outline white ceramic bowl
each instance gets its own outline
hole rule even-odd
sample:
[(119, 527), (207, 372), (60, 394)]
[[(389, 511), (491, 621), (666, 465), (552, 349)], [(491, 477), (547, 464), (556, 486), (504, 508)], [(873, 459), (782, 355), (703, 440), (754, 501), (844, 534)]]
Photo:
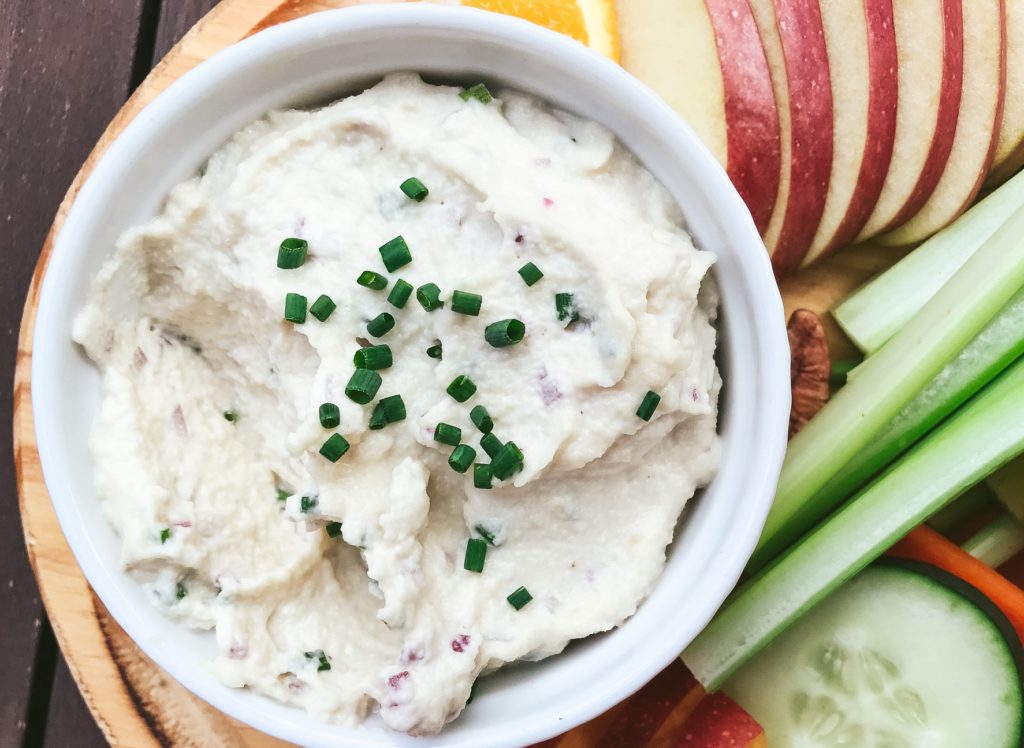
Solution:
[[(672, 111), (648, 89), (617, 66), (571, 40), (527, 23), (481, 11), (433, 5), (365, 6), (317, 14), (255, 35), (210, 59), (175, 83), (127, 127), (96, 167), (77, 198), (57, 240), (43, 285), (34, 339), (33, 398), (36, 432), (45, 480), (63, 530), (84, 573), (106, 607), (145, 653), (191, 691), (226, 713), (272, 735), (303, 745), (519, 746), (545, 739), (601, 713), (636, 690), (663, 668), (694, 638), (729, 593), (751, 552), (772, 499), (785, 444), (789, 402), (789, 362), (781, 302), (764, 249), (748, 213), (720, 167)], [(615, 632), (591, 638), (542, 663), (518, 666), (486, 680), (475, 703), (437, 739), (414, 739), (386, 732), (372, 721), (358, 730), (316, 723), (301, 712), (253, 694), (221, 686), (205, 668), (216, 650), (212, 635), (188, 632), (160, 616), (118, 564), (120, 542), (102, 515), (93, 487), (91, 458), (86, 445), (100, 395), (98, 374), (71, 340), (72, 319), (84, 304), (90, 280), (110, 253), (119, 233), (154, 216), (172, 185), (189, 177), (232, 133), (274, 108), (307, 105), (359, 90), (392, 70), (414, 69), (436, 79), (507, 84), (605, 124), (659, 178), (679, 202), (698, 246), (716, 252), (723, 311), (720, 357), (726, 382), (721, 422), (725, 448), (719, 475), (690, 508), (676, 535), (663, 576), (635, 616)]]

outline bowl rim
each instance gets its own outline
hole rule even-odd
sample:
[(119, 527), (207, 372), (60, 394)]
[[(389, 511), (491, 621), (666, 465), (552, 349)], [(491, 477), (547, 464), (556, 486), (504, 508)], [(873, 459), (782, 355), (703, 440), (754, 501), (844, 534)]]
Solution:
[[(278, 738), (316, 744), (326, 733), (289, 724), (252, 708), (242, 708), (239, 698), (211, 688), (186, 665), (156, 654), (131, 606), (120, 594), (115, 576), (96, 555), (88, 536), (81, 528), (76, 505), (65, 489), (67, 476), (58, 451), (52, 447), (61, 420), (44, 395), (58, 385), (61, 374), (49, 363), (60, 343), (54, 333), (59, 283), (74, 247), (72, 239), (90, 205), (102, 190), (100, 183), (113, 164), (142, 148), (160, 124), (203, 94), (212, 91), (260, 57), (288, 49), (310, 36), (342, 35), (357, 30), (393, 31), (423, 25), (454, 34), (465, 32), (527, 47), (548, 57), (552, 65), (585, 68), (597, 78), (610, 81), (658, 120), (660, 128), (674, 130), (666, 139), (686, 151), (701, 173), (703, 187), (722, 200), (723, 210), (740, 223), (732, 229), (742, 234), (745, 271), (760, 278), (756, 286), (764, 388), (779, 395), (761, 403), (763, 419), (770, 433), (779, 433), (778, 439), (762, 445), (751, 467), (762, 489), (758, 495), (744, 498), (743, 522), (730, 526), (729, 542), (735, 549), (727, 566), (718, 566), (714, 594), (702, 601), (701, 613), (693, 617), (694, 626), (648, 644), (644, 665), (634, 668), (627, 677), (586, 700), (573, 701), (562, 721), (523, 725), (510, 742), (508, 735), (494, 744), (512, 745), (543, 740), (594, 717), (637, 690), (664, 668), (708, 621), (734, 585), (754, 547), (771, 504), (785, 449), (789, 406), (789, 363), (782, 304), (768, 257), (747, 210), (718, 163), (668, 105), (618, 65), (565, 36), (521, 20), (476, 9), (417, 3), (360, 6), (320, 12), (264, 30), (223, 50), (184, 74), (151, 102), (125, 128), (99, 160), (71, 206), (44, 273), (33, 336), (32, 387), (33, 416), (42, 471), (59, 523), (80, 568), (104, 605), (142, 651), (192, 693), (228, 715)], [(380, 745), (379, 741), (355, 739), (351, 745)], [(303, 715), (314, 729), (319, 723)]]

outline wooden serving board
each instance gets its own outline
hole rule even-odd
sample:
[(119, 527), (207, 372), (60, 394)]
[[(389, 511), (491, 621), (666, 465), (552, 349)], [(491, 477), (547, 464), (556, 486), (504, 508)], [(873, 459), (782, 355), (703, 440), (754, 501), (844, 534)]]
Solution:
[[(79, 188), (104, 150), (134, 116), (178, 77), (218, 51), (262, 29), (309, 13), (377, 0), (224, 0), (191, 30), (146, 79), (107, 128), (70, 187), (43, 246), (27, 297), (20, 332), (14, 394), (14, 439), (21, 512), (27, 549), (52, 626), (72, 673), (93, 715), (110, 744), (135, 748), (162, 746), (280, 746), (285, 744), (245, 726), (198, 700), (145, 657), (112, 619), (87, 584), (61, 532), (43, 481), (34, 434), (31, 395), (32, 338), (41, 282), (55, 237)], [(822, 312), (900, 255), (886, 248), (854, 247), (782, 285), (788, 313), (799, 306)], [(835, 358), (852, 353), (852, 345), (828, 322)]]

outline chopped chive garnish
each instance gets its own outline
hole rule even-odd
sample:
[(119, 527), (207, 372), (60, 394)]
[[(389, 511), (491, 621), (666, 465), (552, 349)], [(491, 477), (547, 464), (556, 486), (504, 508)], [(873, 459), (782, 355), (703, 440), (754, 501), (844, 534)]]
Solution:
[(487, 544), (482, 540), (475, 538), (470, 538), (467, 543), (464, 561), (464, 569), (471, 572), (480, 573), (483, 571), (487, 549)]
[(528, 262), (518, 270), (518, 273), (526, 284), (528, 286), (532, 286), (545, 276), (540, 269), (532, 262)]
[(505, 443), (497, 455), (492, 458), (491, 468), (493, 476), (503, 481), (522, 468), (524, 457), (523, 453), (514, 442), (510, 441)]
[(319, 420), (323, 428), (328, 429), (332, 429), (338, 427), (340, 423), (340, 408), (334, 403), (327, 402), (319, 405)]
[(492, 489), (492, 473), (490, 464), (475, 463), (473, 467), (474, 469), (473, 477), (474, 487), (478, 489)]
[(482, 296), (477, 294), (455, 290), (452, 295), (451, 307), (453, 312), (470, 316), (478, 316), (482, 305)]
[(176, 583), (176, 599), (179, 601), (183, 599), (187, 596), (188, 592), (187, 587), (180, 581)]
[(381, 376), (375, 371), (364, 369), (356, 369), (345, 388), (345, 394), (356, 403), (364, 405), (370, 402), (376, 395), (382, 382)]
[(342, 531), (342, 526), (340, 522), (330, 522), (325, 525), (325, 531), (329, 538), (336, 538), (340, 536)]
[(355, 353), (353, 358), (355, 366), (360, 369), (377, 370), (385, 369), (392, 367), (393, 359), (391, 348), (387, 344), (382, 344), (358, 349)]
[(516, 319), (506, 319), (488, 325), (485, 329), (485, 340), (493, 347), (497, 348), (506, 347), (521, 342), (525, 334), (525, 327), (524, 323)]
[(645, 395), (636, 413), (636, 415), (645, 421), (649, 421), (653, 415), (661, 400), (661, 396), (653, 391), (649, 390)]
[(380, 430), (386, 427), (388, 423), (386, 415), (380, 403), (378, 403), (371, 413), (368, 423), (368, 428), (371, 430)]
[(426, 187), (418, 178), (410, 177), (401, 183), (400, 189), (406, 196), (415, 201), (422, 202), (428, 196), (429, 191)]
[(492, 432), (491, 432), (484, 435), (480, 440), (480, 445), (492, 460), (496, 457), (504, 445), (498, 437)]
[(473, 463), (476, 457), (476, 450), (468, 444), (461, 444), (454, 449), (449, 458), (448, 462), (452, 469), (459, 473), (465, 473)]
[(239, 416), (238, 412), (233, 409), (222, 412), (226, 421), (233, 423), (237, 421)]
[(442, 422), (435, 427), (434, 440), (453, 447), (458, 446), (461, 441), (461, 428)]
[(383, 275), (370, 270), (365, 270), (358, 276), (356, 281), (358, 285), (374, 290), (382, 290), (388, 286), (388, 279)]
[(378, 248), (386, 268), (390, 273), (410, 263), (412, 259), (411, 253), (407, 244), (402, 236), (398, 236)]
[(439, 341), (437, 344), (431, 346), (426, 350), (426, 354), (430, 357), (438, 360), (442, 359), (443, 352), (442, 351), (442, 345)]
[(414, 287), (405, 280), (400, 278), (395, 283), (387, 298), (388, 302), (397, 308), (404, 308), (407, 302), (413, 293)]
[(288, 499), (291, 494), (289, 492), (282, 489), (277, 489), (277, 502), (284, 502)]
[(460, 97), (467, 102), (471, 99), (475, 99), (484, 104), (490, 103), (493, 99), (492, 95), (483, 83), (479, 83), (460, 92)]
[(333, 463), (338, 461), (350, 448), (349, 442), (345, 438), (339, 434), (334, 434), (324, 442), (319, 451), (322, 456)]
[(314, 508), (318, 506), (318, 498), (314, 496), (309, 496), (305, 495), (300, 498), (300, 511), (303, 513), (307, 513)]
[(473, 423), (482, 433), (486, 434), (491, 432), (493, 428), (493, 421), (485, 407), (481, 405), (473, 406), (470, 412), (470, 418)]
[(473, 396), (477, 390), (475, 383), (468, 377), (464, 375), (459, 375), (451, 382), (447, 388), (447, 393), (459, 403), (465, 402)]
[(383, 312), (376, 317), (367, 322), (366, 328), (368, 333), (374, 337), (381, 337), (385, 335), (393, 329), (395, 325), (395, 320), (393, 316), (387, 312)]
[(580, 319), (578, 310), (575, 304), (573, 293), (564, 292), (555, 294), (555, 306), (558, 320), (570, 323), (576, 322)]
[(520, 610), (532, 600), (532, 596), (524, 586), (521, 586), (506, 598), (511, 606), (517, 610)]
[(171, 536), (171, 532), (170, 528), (162, 528), (159, 535), (161, 544), (165, 544)]
[(322, 322), (327, 320), (336, 309), (336, 305), (331, 298), (326, 295), (322, 294), (309, 306), (309, 313)]
[(314, 651), (305, 652), (304, 655), (308, 660), (317, 660), (317, 672), (331, 670), (329, 659), (322, 650), (316, 650)]
[(306, 321), (307, 309), (307, 300), (305, 296), (294, 293), (287, 293), (285, 298), (284, 319), (294, 323), (303, 323)]
[(405, 419), (407, 415), (406, 407), (401, 395), (393, 395), (381, 399), (374, 410), (381, 410), (388, 424), (399, 422)]
[(419, 287), (416, 291), (416, 298), (421, 305), (426, 311), (431, 312), (443, 307), (443, 303), (440, 299), (440, 289), (435, 283), (428, 283)]
[(285, 239), (280, 243), (277, 261), (277, 267), (281, 269), (295, 269), (300, 267), (305, 263), (308, 246), (308, 241), (294, 237)]
[(495, 534), (482, 525), (476, 525), (473, 529), (490, 545), (495, 547)]

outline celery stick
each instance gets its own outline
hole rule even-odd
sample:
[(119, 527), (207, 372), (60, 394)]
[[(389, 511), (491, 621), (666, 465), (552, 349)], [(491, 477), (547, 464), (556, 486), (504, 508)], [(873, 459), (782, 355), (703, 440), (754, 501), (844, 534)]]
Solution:
[(1024, 523), (1024, 457), (1005, 466), (990, 476), (987, 482), (998, 500), (1020, 521)]
[(899, 412), (888, 426), (850, 460), (812, 499), (812, 503), (833, 507), (846, 498), (979, 390), (1024, 353), (1024, 289), (1022, 289), (978, 335), (909, 403)]
[(962, 549), (984, 563), (994, 568), (1001, 565), (1024, 549), (1024, 525), (1014, 516), (1008, 512), (1003, 512), (1000, 516), (977, 533), (962, 545)]
[(835, 507), (834, 503), (812, 500), (858, 452), (862, 451), (925, 386), (991, 321), (1024, 284), (1024, 208), (1012, 215), (940, 290), (887, 344), (861, 364), (844, 388), (791, 440), (781, 473), (776, 498), (751, 563), (752, 570), (760, 567)]
[(926, 303), (1007, 219), (1024, 204), (1024, 173), (1016, 176), (977, 204), (951, 225), (933, 236), (905, 258), (856, 292), (833, 310), (833, 315), (845, 332), (862, 351), (869, 354), (877, 350), (919, 311)]
[(709, 691), (717, 689), (735, 671), (802, 614), (886, 550), (893, 543), (963, 491), (1024, 450), (1024, 359), (1008, 369), (868, 488), (738, 591), (681, 656), (685, 663)]

